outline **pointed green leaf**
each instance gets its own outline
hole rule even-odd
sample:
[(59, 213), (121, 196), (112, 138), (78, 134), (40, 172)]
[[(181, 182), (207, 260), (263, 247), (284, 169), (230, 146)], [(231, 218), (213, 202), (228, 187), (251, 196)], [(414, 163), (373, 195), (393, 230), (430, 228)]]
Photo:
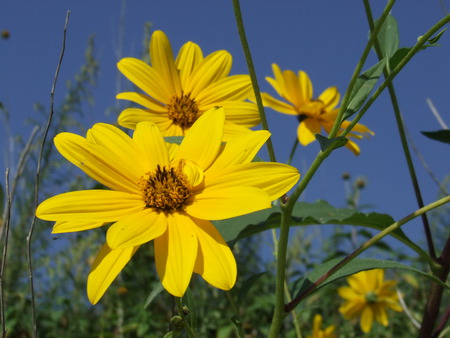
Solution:
[(429, 41), (427, 41), (430, 45), (434, 45), (439, 41), (443, 34), (447, 29), (448, 28), (444, 28), (433, 37), (427, 40)]
[(429, 132), (421, 132), (422, 134), (431, 139), (442, 142), (450, 144), (450, 130), (446, 129), (442, 130), (441, 130)]
[[(360, 258), (355, 258), (335, 273), (311, 293), (313, 293), (336, 280), (352, 275), (363, 270), (378, 269), (386, 269), (391, 268), (407, 270), (416, 273), (437, 283), (449, 289), (450, 289), (450, 285), (444, 283), (434, 276), (417, 269), (410, 266), (393, 261), (376, 259)], [(333, 267), (343, 259), (341, 258), (337, 258), (319, 265), (315, 266), (314, 270), (298, 280), (295, 284), (297, 285), (297, 289), (291, 294), (299, 295), (303, 293), (321, 277), (329, 271)]]
[(378, 34), (378, 41), (381, 51), (382, 56), (385, 58), (390, 58), (395, 52), (398, 48), (399, 44), (399, 37), (397, 21), (392, 15), (388, 15), (380, 30)]
[(379, 78), (384, 68), (385, 64), (385, 58), (376, 64), (358, 77), (350, 95), (350, 100), (348, 105), (344, 114), (344, 120), (357, 112), (363, 104), (369, 95)]
[(148, 297), (144, 305), (144, 308), (145, 310), (156, 297), (158, 295), (164, 290), (164, 288), (161, 282), (157, 282), (154, 286), (152, 291)]
[(198, 314), (194, 296), (190, 288), (188, 288), (183, 298), (183, 299), (189, 310), (189, 312), (187, 316), (188, 322), (189, 320), (189, 325), (194, 332), (198, 331), (197, 330), (198, 320)]
[[(319, 224), (352, 225), (362, 226), (379, 230), (383, 230), (394, 222), (392, 217), (385, 214), (373, 213), (365, 214), (352, 209), (342, 208), (335, 208), (325, 201), (320, 200), (315, 203), (299, 202), (294, 206), (292, 217), (292, 226), (299, 226)], [(224, 238), (231, 246), (239, 239), (251, 236), (262, 231), (279, 227), (281, 218), (279, 207), (274, 206), (270, 209), (264, 210), (238, 217), (220, 221), (213, 222)], [(409, 246), (415, 246), (401, 229), (395, 229), (390, 235)]]
[(174, 143), (180, 145), (184, 137), (182, 136), (166, 136), (168, 137), (164, 137), (165, 142), (170, 143)]
[(318, 141), (320, 145), (321, 150), (323, 153), (326, 149), (331, 147), (333, 149), (338, 148), (343, 146), (347, 143), (347, 139), (343, 136), (340, 136), (330, 139), (319, 134), (315, 134), (315, 136)]

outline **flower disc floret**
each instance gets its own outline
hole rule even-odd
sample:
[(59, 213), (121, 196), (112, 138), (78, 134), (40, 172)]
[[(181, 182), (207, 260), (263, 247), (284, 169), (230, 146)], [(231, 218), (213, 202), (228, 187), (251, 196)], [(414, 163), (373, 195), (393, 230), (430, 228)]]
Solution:
[(169, 119), (176, 125), (180, 126), (183, 129), (189, 129), (198, 118), (200, 115), (199, 111), (198, 106), (195, 100), (190, 97), (190, 93), (186, 94), (186, 95), (182, 93), (180, 97), (176, 95), (171, 98), (169, 102), (166, 106)]

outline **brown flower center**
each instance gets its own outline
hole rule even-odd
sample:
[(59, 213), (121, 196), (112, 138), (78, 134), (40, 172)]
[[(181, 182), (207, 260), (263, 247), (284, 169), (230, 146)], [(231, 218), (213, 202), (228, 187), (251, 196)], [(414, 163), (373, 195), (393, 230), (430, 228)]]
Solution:
[(155, 208), (164, 212), (173, 212), (182, 208), (189, 198), (193, 196), (192, 187), (187, 177), (182, 170), (182, 163), (180, 163), (177, 168), (170, 168), (162, 167), (158, 165), (156, 169), (153, 173), (148, 172), (145, 176), (142, 177), (138, 183), (142, 191), (143, 200), (145, 203), (147, 208)]
[(191, 98), (189, 93), (186, 95), (182, 92), (181, 96), (173, 96), (170, 101), (166, 106), (169, 118), (173, 121), (174, 124), (179, 125), (182, 129), (190, 128), (200, 115), (197, 103), (196, 103), (195, 99)]

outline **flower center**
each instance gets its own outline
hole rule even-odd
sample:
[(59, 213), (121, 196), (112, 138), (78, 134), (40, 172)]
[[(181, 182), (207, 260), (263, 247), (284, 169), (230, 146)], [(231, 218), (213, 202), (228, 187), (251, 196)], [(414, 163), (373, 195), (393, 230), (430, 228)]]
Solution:
[(323, 114), (326, 112), (324, 107), (324, 103), (320, 100), (318, 99), (314, 99), (309, 102), (303, 105), (301, 105), (298, 109), (299, 116), (305, 115), (310, 116), (314, 116)]
[(170, 101), (166, 106), (169, 118), (173, 121), (174, 124), (179, 125), (182, 129), (190, 128), (199, 116), (199, 112), (197, 104), (195, 99), (191, 98), (189, 93), (185, 96), (182, 91), (181, 96), (173, 96)]
[(376, 303), (378, 298), (376, 293), (374, 291), (370, 291), (365, 294), (365, 298), (367, 302), (367, 303), (372, 304)]
[(193, 197), (192, 187), (187, 176), (183, 173), (182, 168), (183, 164), (180, 162), (177, 168), (170, 168), (162, 167), (158, 165), (156, 169), (153, 173), (148, 172), (145, 176), (142, 177), (138, 183), (142, 191), (143, 200), (145, 203), (147, 208), (155, 208), (165, 212), (173, 212), (182, 208), (185, 203), (192, 195)]

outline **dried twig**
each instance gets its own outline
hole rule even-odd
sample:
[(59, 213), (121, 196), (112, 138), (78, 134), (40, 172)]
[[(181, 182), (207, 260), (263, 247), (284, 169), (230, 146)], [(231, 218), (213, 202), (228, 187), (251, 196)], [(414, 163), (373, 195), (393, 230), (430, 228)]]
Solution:
[[(35, 205), (37, 209), (38, 201), (41, 164), (46, 140), (52, 120), (54, 112), (54, 94), (57, 81), (65, 50), (66, 37), (66, 33), (70, 15), (70, 11), (67, 11), (63, 34), (63, 38), (62, 47), (53, 82), (50, 94), (50, 111), (39, 152), (36, 173)], [(34, 214), (27, 237), (27, 255), (29, 275), (31, 294), (32, 316), (34, 337), (37, 337), (36, 311), (34, 290), (33, 271), (31, 252), (31, 241), (36, 220), (36, 216)]]

